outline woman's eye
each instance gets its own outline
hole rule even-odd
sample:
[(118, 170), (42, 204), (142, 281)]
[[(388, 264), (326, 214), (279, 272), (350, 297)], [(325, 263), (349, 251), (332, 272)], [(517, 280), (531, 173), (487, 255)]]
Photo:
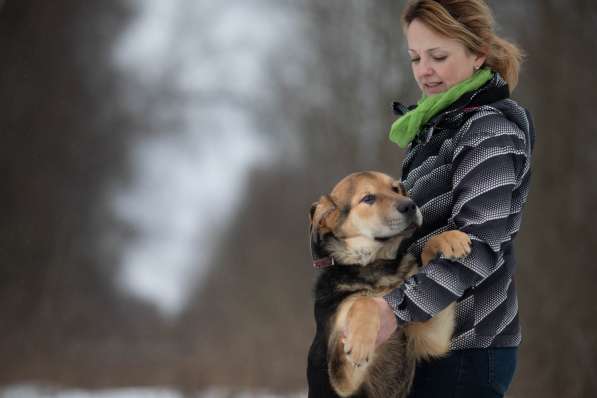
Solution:
[(375, 195), (371, 194), (366, 194), (361, 200), (361, 202), (371, 205), (374, 203), (375, 203), (376, 198)]
[(411, 63), (415, 63), (419, 62), (420, 58), (413, 58), (412, 60), (411, 58)]
[(441, 57), (434, 57), (433, 59), (438, 62), (441, 62), (447, 59), (447, 56), (443, 56)]

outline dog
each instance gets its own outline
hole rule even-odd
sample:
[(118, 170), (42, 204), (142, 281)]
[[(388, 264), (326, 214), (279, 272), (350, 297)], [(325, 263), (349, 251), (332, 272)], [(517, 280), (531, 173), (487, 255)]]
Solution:
[[(328, 195), (322, 196), (309, 211), (311, 247), (315, 267), (322, 268), (314, 289), (316, 333), (309, 351), (307, 372), (310, 398), (344, 397), (365, 398), (400, 398), (406, 396), (411, 386), (417, 360), (444, 356), (448, 351), (454, 327), (454, 303), (426, 322), (411, 322), (397, 329), (387, 341), (376, 346), (380, 322), (377, 305), (371, 298), (381, 297), (402, 284), (405, 279), (416, 273), (419, 265), (414, 256), (405, 253), (409, 238), (422, 223), (421, 211), (408, 196), (404, 187), (400, 182), (385, 174), (373, 171), (353, 173), (342, 179)], [(421, 266), (440, 255), (450, 259), (465, 257), (470, 251), (470, 238), (460, 231), (447, 231), (433, 237), (426, 244), (421, 254)]]

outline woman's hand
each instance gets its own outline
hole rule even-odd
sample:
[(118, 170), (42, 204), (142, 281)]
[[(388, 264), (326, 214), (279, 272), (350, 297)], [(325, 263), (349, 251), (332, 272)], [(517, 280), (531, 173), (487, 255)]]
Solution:
[(397, 322), (396, 317), (389, 305), (383, 298), (372, 298), (378, 307), (378, 312), (380, 319), (380, 327), (378, 333), (377, 339), (375, 343), (376, 347), (384, 343), (394, 332), (397, 328)]

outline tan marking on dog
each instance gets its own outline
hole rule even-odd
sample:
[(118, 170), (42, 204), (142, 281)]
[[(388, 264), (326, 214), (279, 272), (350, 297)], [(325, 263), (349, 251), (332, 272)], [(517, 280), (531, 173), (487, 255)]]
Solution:
[(370, 285), (364, 284), (355, 284), (351, 285), (345, 284), (340, 284), (335, 287), (339, 291), (358, 291), (365, 290), (370, 288)]

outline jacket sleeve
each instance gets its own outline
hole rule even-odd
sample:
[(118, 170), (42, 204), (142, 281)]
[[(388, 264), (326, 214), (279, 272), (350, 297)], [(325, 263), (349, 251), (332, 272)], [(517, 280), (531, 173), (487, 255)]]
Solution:
[[(467, 234), (472, 242), (471, 253), (466, 257), (457, 261), (440, 258), (433, 260), (399, 287), (384, 297), (396, 315), (399, 322), (425, 321), (462, 296), (469, 289), (478, 284), (502, 266), (503, 262), (502, 244), (511, 240), (518, 228), (522, 203), (516, 203), (514, 192), (525, 174), (526, 156), (524, 135), (518, 127), (501, 115), (495, 114), (480, 118), (471, 124), (468, 130), (453, 139), (458, 139), (452, 161), (452, 210), (447, 229), (457, 229)], [(431, 235), (422, 239), (428, 240)]]

